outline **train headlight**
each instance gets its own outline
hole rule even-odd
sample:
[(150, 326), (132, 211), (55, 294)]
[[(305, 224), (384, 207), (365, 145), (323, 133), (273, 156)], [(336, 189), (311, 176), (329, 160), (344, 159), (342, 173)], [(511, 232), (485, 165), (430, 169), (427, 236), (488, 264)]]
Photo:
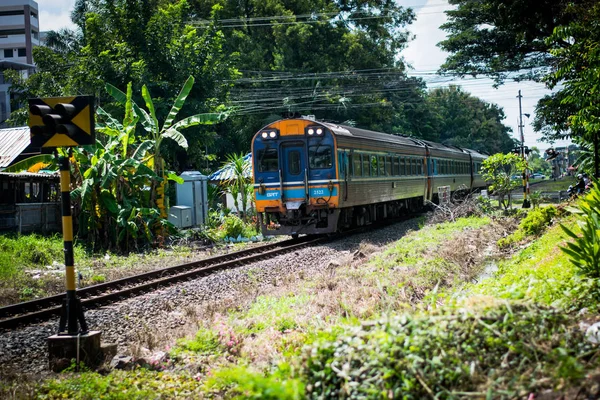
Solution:
[(279, 134), (279, 131), (276, 129), (268, 129), (261, 132), (260, 133), (260, 137), (263, 139), (274, 139), (278, 138)]
[(316, 136), (324, 135), (325, 131), (325, 128), (318, 126), (307, 126), (309, 127), (305, 127), (305, 135), (309, 136), (313, 136), (318, 135)]

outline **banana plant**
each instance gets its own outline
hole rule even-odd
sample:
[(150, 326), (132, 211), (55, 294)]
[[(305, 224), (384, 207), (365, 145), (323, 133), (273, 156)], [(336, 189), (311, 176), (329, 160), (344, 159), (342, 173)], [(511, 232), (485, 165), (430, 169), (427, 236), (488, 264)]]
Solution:
[[(248, 201), (252, 192), (252, 187), (249, 182), (251, 174), (251, 164), (246, 159), (246, 155), (242, 153), (238, 154), (231, 154), (226, 157), (226, 161), (222, 168), (228, 168), (232, 172), (231, 177), (223, 183), (225, 190), (232, 195), (235, 207), (242, 218), (245, 220)], [(241, 199), (241, 208), (240, 208), (238, 199)]]
[(167, 206), (165, 192), (167, 180), (177, 180), (175, 174), (165, 169), (164, 160), (160, 154), (162, 142), (166, 139), (170, 139), (176, 142), (182, 148), (187, 149), (188, 145), (187, 140), (180, 130), (199, 125), (209, 125), (224, 121), (227, 117), (227, 113), (203, 113), (190, 116), (175, 122), (177, 115), (183, 106), (194, 84), (194, 79), (191, 75), (186, 81), (174, 102), (167, 117), (161, 127), (158, 120), (152, 98), (146, 84), (142, 88), (142, 96), (148, 111), (141, 108), (127, 95), (112, 85), (107, 84), (106, 89), (111, 96), (120, 103), (126, 105), (130, 103), (135, 118), (139, 118), (143, 127), (148, 134), (148, 138), (143, 142), (143, 150), (144, 162), (153, 169), (155, 174), (161, 178), (158, 183), (152, 185), (151, 192), (151, 198), (158, 208), (162, 218), (167, 218)]

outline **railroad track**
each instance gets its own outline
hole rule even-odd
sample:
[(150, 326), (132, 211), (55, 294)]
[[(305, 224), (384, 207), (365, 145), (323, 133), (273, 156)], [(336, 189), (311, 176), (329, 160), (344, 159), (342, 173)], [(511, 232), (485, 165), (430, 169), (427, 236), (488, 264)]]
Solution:
[[(286, 240), (253, 248), (170, 267), (83, 288), (77, 290), (77, 295), (81, 300), (83, 307), (87, 310), (137, 295), (178, 282), (208, 275), (223, 270), (237, 267), (290, 252), (332, 239), (327, 237), (303, 237), (296, 239)], [(0, 330), (12, 329), (21, 325), (44, 321), (60, 315), (62, 302), (66, 294), (62, 294), (11, 305), (0, 308)]]

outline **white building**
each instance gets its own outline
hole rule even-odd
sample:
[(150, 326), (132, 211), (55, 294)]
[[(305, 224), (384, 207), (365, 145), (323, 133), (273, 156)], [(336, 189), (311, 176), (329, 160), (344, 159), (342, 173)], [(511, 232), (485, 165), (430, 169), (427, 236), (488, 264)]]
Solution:
[(0, 0), (0, 126), (10, 115), (10, 95), (8, 90), (11, 84), (4, 79), (4, 71), (8, 69), (19, 70), (25, 77), (34, 72), (32, 52), (33, 47), (40, 45), (38, 4), (32, 0)]

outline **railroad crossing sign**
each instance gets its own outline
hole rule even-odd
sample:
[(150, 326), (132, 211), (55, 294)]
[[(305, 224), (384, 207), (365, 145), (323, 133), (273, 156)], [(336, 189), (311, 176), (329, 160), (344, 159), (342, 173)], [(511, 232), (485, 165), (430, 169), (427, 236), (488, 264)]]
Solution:
[(38, 147), (50, 148), (61, 147), (71, 147), (95, 144), (94, 103), (94, 96), (75, 96), (71, 97), (37, 98), (29, 99), (29, 123), (31, 135), (31, 145)]

